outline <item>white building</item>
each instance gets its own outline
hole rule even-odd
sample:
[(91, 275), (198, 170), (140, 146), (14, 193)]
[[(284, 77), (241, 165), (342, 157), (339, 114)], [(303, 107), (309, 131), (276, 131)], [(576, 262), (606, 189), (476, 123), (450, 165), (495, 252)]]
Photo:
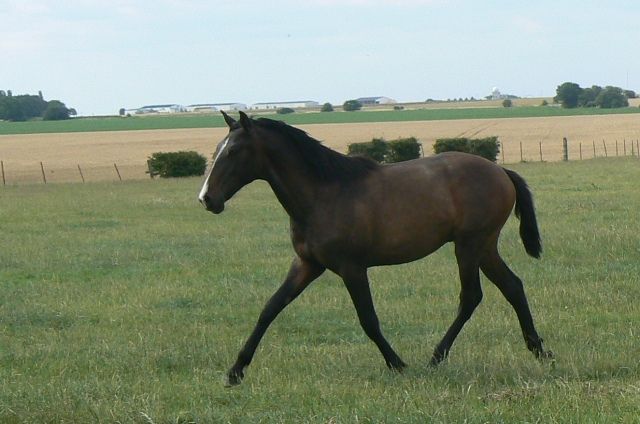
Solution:
[(188, 105), (185, 109), (189, 112), (204, 112), (227, 111), (233, 111), (246, 110), (247, 108), (246, 104), (240, 103), (210, 103), (206, 104), (196, 104)]
[(319, 107), (319, 103), (315, 101), (306, 100), (304, 101), (297, 101), (275, 102), (268, 102), (256, 103), (251, 106), (251, 109), (264, 110), (284, 108), (306, 108)]
[(363, 97), (356, 99), (359, 102), (363, 105), (376, 105), (395, 104), (398, 102), (397, 101), (393, 99), (386, 97), (382, 96), (379, 96), (375, 97)]
[(185, 112), (186, 110), (182, 105), (174, 104), (162, 104), (160, 105), (147, 105), (140, 108), (134, 110), (135, 114), (162, 113), (172, 113)]

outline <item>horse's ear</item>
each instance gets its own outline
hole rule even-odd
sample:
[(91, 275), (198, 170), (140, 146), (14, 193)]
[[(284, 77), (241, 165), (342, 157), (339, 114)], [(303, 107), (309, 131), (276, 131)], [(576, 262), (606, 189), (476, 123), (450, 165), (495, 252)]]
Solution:
[(225, 121), (230, 129), (233, 128), (236, 123), (236, 121), (231, 117), (223, 111), (221, 111)]
[(239, 111), (240, 117), (240, 123), (242, 127), (246, 132), (251, 131), (253, 124), (252, 119), (247, 116), (243, 111)]

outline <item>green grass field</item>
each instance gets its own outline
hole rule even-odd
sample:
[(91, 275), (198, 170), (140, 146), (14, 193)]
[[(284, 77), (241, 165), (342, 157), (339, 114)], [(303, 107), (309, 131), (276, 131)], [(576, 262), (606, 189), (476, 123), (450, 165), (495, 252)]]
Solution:
[[(584, 108), (566, 109), (558, 107), (544, 107), (522, 106), (509, 108), (467, 108), (415, 109), (396, 111), (378, 111), (364, 110), (356, 112), (314, 112), (280, 115), (273, 113), (265, 116), (284, 121), (292, 125), (338, 123), (353, 123), (440, 120), (509, 118), (593, 115), (640, 113), (640, 108), (632, 107), (617, 109)], [(181, 114), (179, 115), (135, 116), (127, 118), (113, 117), (91, 118), (80, 118), (64, 121), (0, 122), (0, 135), (42, 133), (141, 130), (224, 127), (225, 123), (219, 114)]]
[(536, 198), (545, 251), (541, 261), (527, 257), (517, 235), (517, 220), (511, 218), (503, 233), (501, 248), (504, 258), (523, 279), (538, 329), (558, 358), (553, 365), (538, 363), (524, 346), (514, 312), (491, 284), (483, 280), (484, 300), (455, 343), (448, 362), (433, 370), (427, 366), (429, 356), (455, 315), (459, 285), (451, 245), (417, 263), (371, 270), (372, 288), (384, 333), (410, 367), (400, 376), (387, 370), (377, 349), (360, 328), (346, 291), (336, 277), (326, 273), (276, 320), (261, 345), (242, 385), (228, 390), (223, 387), (223, 376), (252, 327), (264, 303), (281, 282), (293, 254), (288, 241), (288, 220), (265, 183), (255, 183), (241, 191), (218, 217), (205, 212), (196, 201), (200, 179), (0, 187), (0, 422), (137, 422), (141, 423), (280, 422), (348, 423), (501, 422), (582, 423), (637, 422), (640, 403), (640, 349), (638, 324), (640, 316), (640, 198), (637, 187), (640, 160), (630, 158), (549, 164), (522, 164), (511, 166), (529, 181)]

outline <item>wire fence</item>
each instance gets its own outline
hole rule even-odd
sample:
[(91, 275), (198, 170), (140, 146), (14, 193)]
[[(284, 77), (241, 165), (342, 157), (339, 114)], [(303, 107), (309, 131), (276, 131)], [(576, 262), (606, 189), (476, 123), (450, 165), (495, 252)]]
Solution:
[[(40, 184), (61, 183), (82, 183), (104, 181), (117, 181), (150, 179), (148, 163), (130, 164), (120, 164), (114, 163), (102, 164), (92, 163), (88, 164), (62, 165), (42, 161), (38, 162), (11, 162), (0, 160), (1, 181), (2, 185)], [(640, 158), (640, 139), (604, 140), (606, 139), (585, 141), (569, 140), (565, 139), (561, 141), (532, 143), (512, 142), (502, 143), (499, 155), (497, 159), (499, 163), (505, 164), (523, 162), (549, 162), (567, 160), (571, 161), (607, 157), (620, 157), (631, 156)]]

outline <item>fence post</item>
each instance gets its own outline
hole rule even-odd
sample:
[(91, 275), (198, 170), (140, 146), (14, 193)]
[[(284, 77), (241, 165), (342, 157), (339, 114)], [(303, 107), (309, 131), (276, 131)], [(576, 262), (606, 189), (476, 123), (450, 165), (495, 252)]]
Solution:
[(563, 137), (563, 161), (568, 161), (568, 141), (566, 137)]
[(117, 163), (114, 163), (114, 167), (118, 176), (119, 180), (122, 181), (122, 179), (120, 173), (116, 164)]
[(620, 156), (619, 155), (618, 144), (617, 138), (615, 142), (616, 153), (616, 157)]
[(543, 142), (539, 142), (539, 147), (540, 157), (540, 161), (543, 162), (542, 144), (542, 143)]
[(82, 172), (80, 165), (78, 163), (78, 169), (83, 183), (85, 183), (85, 179)]
[(604, 148), (605, 156), (606, 157), (608, 157), (607, 151), (607, 147), (604, 139), (603, 140), (602, 139)]
[(154, 175), (153, 175), (150, 163), (150, 160), (147, 160), (148, 173), (149, 173), (151, 179), (155, 178), (154, 177)]
[(633, 142), (631, 142), (631, 155), (634, 156), (635, 156), (635, 146)]
[(3, 161), (0, 161), (0, 165), (2, 176), (3, 186), (6, 185), (5, 174)]
[(625, 157), (626, 155), (626, 139), (623, 139), (623, 151)]
[(44, 184), (47, 184), (46, 175), (45, 177), (45, 172), (43, 164), (43, 162), (40, 162), (42, 174), (42, 176)]
[(593, 148), (593, 157), (596, 158), (596, 151), (595, 142), (596, 141), (592, 140)]
[(520, 141), (520, 162), (524, 162), (523, 155), (522, 141), (521, 143)]
[(579, 155), (581, 161), (582, 159), (582, 144), (580, 141), (579, 146)]

